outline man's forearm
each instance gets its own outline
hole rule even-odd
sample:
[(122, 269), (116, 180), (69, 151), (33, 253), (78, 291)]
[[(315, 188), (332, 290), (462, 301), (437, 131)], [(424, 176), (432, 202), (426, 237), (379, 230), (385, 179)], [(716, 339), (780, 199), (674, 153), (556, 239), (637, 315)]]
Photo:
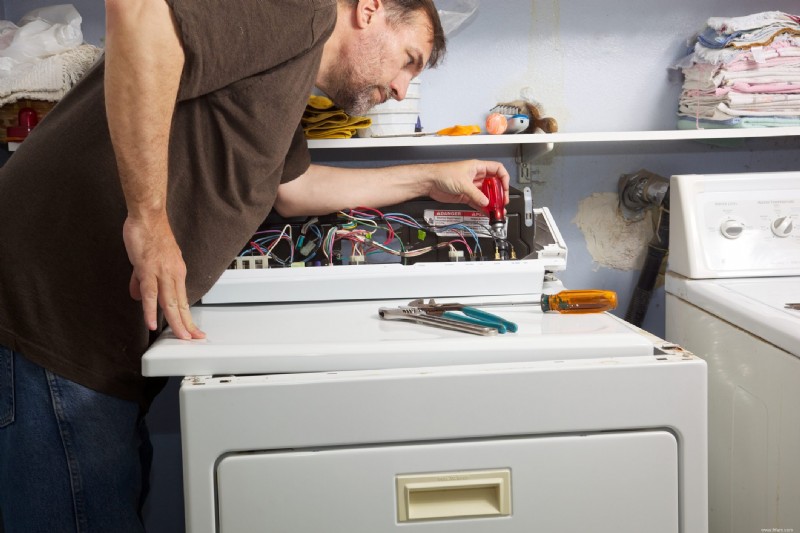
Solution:
[(184, 60), (183, 50), (175, 28), (170, 9), (163, 0), (106, 0), (105, 100), (108, 123), (129, 215), (138, 218), (164, 214), (166, 207), (166, 186), (168, 170), (168, 144), (171, 121)]
[(433, 169), (430, 165), (404, 165), (381, 168), (364, 168), (354, 169), (311, 165), (306, 173), (295, 180), (280, 186), (274, 208), (283, 216), (325, 214), (348, 208), (360, 206), (380, 207), (397, 203), (428, 194), (430, 190), (430, 182), (429, 176)]

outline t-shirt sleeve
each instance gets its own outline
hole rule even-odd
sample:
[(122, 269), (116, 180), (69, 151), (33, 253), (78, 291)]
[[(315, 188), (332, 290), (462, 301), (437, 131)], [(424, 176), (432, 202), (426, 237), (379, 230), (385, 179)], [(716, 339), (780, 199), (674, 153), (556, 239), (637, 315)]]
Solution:
[(172, 10), (185, 53), (185, 61), (177, 100), (190, 99), (226, 87), (231, 83), (274, 68), (308, 51), (320, 40), (329, 37), (335, 18), (336, 0), (283, 0), (279, 1), (247, 0), (166, 0)]
[(295, 179), (307, 171), (310, 165), (310, 156), (306, 140), (302, 126), (299, 125), (295, 133), (290, 147), (286, 157), (281, 178), (281, 183), (285, 183)]

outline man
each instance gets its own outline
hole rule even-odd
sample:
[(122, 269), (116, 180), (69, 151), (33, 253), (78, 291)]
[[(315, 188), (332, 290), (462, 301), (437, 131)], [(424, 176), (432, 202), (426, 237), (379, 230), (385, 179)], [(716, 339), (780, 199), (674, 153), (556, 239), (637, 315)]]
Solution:
[(283, 215), (320, 214), (360, 205), (379, 207), (421, 196), (478, 207), (487, 201), (478, 187), (485, 177), (497, 175), (508, 185), (508, 174), (500, 163), (472, 161), (366, 170), (336, 169), (311, 165), (299, 121), (314, 84), (350, 113), (359, 113), (389, 98), (403, 99), (410, 80), (427, 65), (435, 65), (445, 47), (441, 27), (432, 0), (237, 0), (106, 0), (106, 57), (51, 112), (0, 171), (0, 506), (7, 533), (19, 531), (141, 531), (140, 511), (149, 465), (143, 414), (163, 383), (143, 379), (139, 359), (167, 322), (177, 337), (189, 340), (205, 337), (192, 320), (190, 308), (211, 286), (273, 207)]

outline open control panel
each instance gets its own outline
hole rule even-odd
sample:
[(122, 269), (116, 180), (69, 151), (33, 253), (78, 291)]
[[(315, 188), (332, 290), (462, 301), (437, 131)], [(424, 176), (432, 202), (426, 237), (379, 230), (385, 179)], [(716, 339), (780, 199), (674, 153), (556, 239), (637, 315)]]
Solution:
[(202, 304), (305, 301), (477, 295), (532, 294), (540, 292), (545, 273), (565, 269), (567, 248), (547, 208), (533, 209), (529, 190), (519, 191), (511, 189), (502, 246), (511, 251), (509, 259), (501, 259), (497, 234), (490, 229), (487, 216), (462, 205), (450, 205), (422, 198), (380, 210), (359, 208), (322, 217), (284, 219), (272, 214), (203, 299)]

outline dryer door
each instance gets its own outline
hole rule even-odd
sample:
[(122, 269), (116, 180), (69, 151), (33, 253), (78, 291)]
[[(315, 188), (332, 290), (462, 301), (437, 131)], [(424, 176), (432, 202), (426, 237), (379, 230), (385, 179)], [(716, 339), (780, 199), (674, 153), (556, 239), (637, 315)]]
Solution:
[(662, 430), (578, 435), (522, 437), (418, 444), (405, 444), (233, 454), (220, 459), (216, 470), (219, 532), (323, 532), (376, 533), (396, 531), (420, 531), (441, 533), (563, 531), (591, 531), (595, 533), (674, 533), (679, 531), (678, 444), (673, 434)]

